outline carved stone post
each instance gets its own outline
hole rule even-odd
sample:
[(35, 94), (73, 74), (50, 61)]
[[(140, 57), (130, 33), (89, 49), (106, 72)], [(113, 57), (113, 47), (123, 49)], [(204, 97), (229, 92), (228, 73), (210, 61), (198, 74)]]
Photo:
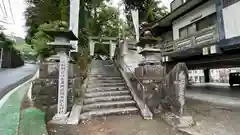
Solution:
[(58, 54), (60, 58), (59, 67), (59, 71), (58, 90), (58, 104), (57, 113), (53, 118), (53, 122), (65, 124), (67, 119), (68, 114), (67, 109), (67, 103), (68, 85), (68, 74), (69, 72), (68, 67), (69, 69), (68, 61), (69, 63), (68, 53), (72, 47), (72, 44), (70, 44), (70, 40), (77, 40), (77, 39), (72, 32), (73, 31), (47, 31), (45, 32), (55, 38), (54, 42), (47, 43), (49, 44), (47, 45), (51, 45), (55, 50)]
[(113, 59), (116, 47), (116, 43), (115, 45), (114, 43), (111, 39), (109, 42), (110, 48), (110, 59)]

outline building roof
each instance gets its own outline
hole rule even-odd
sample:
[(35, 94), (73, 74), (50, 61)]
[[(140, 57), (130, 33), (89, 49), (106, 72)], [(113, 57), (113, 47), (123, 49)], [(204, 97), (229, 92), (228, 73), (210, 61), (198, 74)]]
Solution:
[(155, 22), (155, 23), (152, 28), (157, 27), (168, 27), (172, 25), (172, 21), (179, 17), (180, 16), (184, 15), (185, 14), (191, 10), (195, 9), (194, 8), (199, 6), (200, 5), (201, 5), (206, 2), (210, 0), (187, 0), (185, 3), (179, 6), (170, 13), (159, 20)]

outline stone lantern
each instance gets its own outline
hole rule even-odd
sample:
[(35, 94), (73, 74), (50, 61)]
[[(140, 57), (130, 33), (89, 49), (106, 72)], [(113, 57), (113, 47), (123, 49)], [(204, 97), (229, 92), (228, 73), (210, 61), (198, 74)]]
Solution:
[(69, 65), (69, 59), (68, 55), (71, 48), (72, 50), (72, 45), (70, 42), (70, 40), (77, 40), (76, 36), (74, 35), (72, 31), (66, 30), (58, 30), (54, 31), (45, 31), (47, 34), (53, 37), (54, 37), (54, 41), (47, 44), (50, 45), (57, 53), (58, 56), (59, 54), (59, 70), (58, 89), (58, 101), (57, 114), (53, 117), (53, 121), (57, 123), (61, 123), (62, 124), (66, 123), (69, 112), (67, 112), (67, 101), (68, 89)]
[[(139, 46), (143, 49), (138, 53), (141, 54), (144, 58), (139, 64), (140, 67), (142, 67), (142, 72), (140, 76), (159, 76), (160, 71), (159, 73), (158, 69), (156, 72), (156, 67), (161, 67), (161, 69), (163, 68), (161, 64), (161, 50), (159, 48), (155, 48), (155, 46), (158, 42), (159, 39), (153, 37), (150, 31), (145, 31), (143, 37), (141, 37), (140, 42), (136, 45)], [(144, 70), (146, 71), (143, 71)]]

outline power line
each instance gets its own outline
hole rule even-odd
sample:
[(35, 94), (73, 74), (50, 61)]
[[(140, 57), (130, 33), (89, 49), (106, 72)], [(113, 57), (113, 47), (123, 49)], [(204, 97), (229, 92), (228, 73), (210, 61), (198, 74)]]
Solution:
[(2, 0), (2, 2), (4, 10), (6, 16), (8, 16), (7, 11), (5, 5), (4, 0)]
[(1, 2), (0, 4), (0, 8), (2, 12), (3, 16), (5, 16), (5, 15)]
[(14, 18), (11, 5), (10, 0), (8, 0), (9, 7), (11, 16), (13, 23), (14, 25), (15, 23)]
[(0, 20), (1, 23), (10, 24), (12, 24), (4, 20)]

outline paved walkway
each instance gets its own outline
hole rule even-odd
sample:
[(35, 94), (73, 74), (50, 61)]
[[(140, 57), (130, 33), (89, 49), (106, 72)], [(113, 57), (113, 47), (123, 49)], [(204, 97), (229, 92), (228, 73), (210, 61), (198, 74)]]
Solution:
[[(9, 69), (1, 69), (0, 72), (0, 99), (5, 95), (12, 89), (21, 83), (24, 82), (24, 79), (28, 79), (27, 77), (35, 72), (37, 68), (37, 65), (29, 64), (25, 64), (25, 65), (19, 68)], [(22, 80), (21, 82), (18, 81)], [(18, 84), (15, 83), (19, 82)], [(17, 85), (14, 85), (15, 84)]]
[(28, 83), (27, 83), (22, 86), (15, 91), (13, 91), (4, 97), (0, 100), (0, 134), (3, 135), (17, 135), (17, 132), (19, 121), (21, 102), (25, 93), (26, 93), (30, 86), (30, 82)]
[[(17, 75), (24, 75), (20, 77), (18, 76), (17, 76), (13, 79), (10, 80), (16, 80), (18, 84), (12, 89), (5, 95), (0, 99), (0, 135), (47, 135), (46, 126), (45, 127), (44, 117), (44, 113), (39, 110), (30, 107), (30, 108), (21, 109), (22, 104), (24, 97), (29, 89), (31, 88), (31, 84), (33, 79), (32, 76), (35, 70), (34, 70), (36, 66), (32, 65), (27, 65), (23, 67), (18, 69), (12, 69), (6, 70), (4, 74), (11, 73), (9, 72), (17, 73), (9, 76)], [(19, 79), (22, 80), (19, 84)], [(27, 79), (26, 76), (30, 76)], [(16, 82), (12, 81), (10, 82), (14, 83)], [(7, 83), (11, 85), (13, 84), (9, 83)]]

